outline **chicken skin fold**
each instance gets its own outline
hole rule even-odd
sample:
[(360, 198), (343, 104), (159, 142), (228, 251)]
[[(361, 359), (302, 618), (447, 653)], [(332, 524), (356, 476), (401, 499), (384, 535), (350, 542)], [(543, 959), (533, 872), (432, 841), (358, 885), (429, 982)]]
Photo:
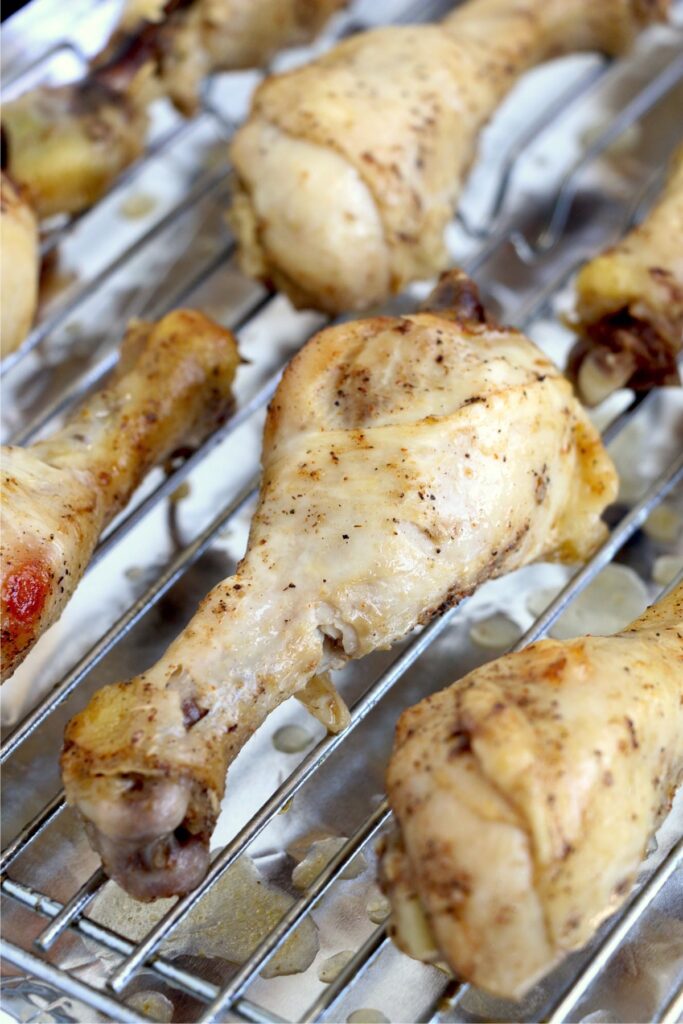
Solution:
[(231, 143), (231, 157), (238, 179), (231, 215), (244, 271), (284, 291), (296, 305), (335, 314), (369, 307), (414, 280), (430, 278), (450, 264), (443, 233), (455, 210), (465, 175), (474, 159), (480, 131), (524, 71), (553, 56), (579, 50), (595, 50), (617, 55), (627, 49), (643, 26), (666, 15), (667, 0), (515, 0), (468, 0), (438, 25), (383, 28), (355, 35), (305, 67), (267, 79), (254, 94), (250, 115)]
[(582, 399), (587, 405), (595, 405), (617, 388), (626, 386), (642, 391), (655, 386), (680, 383), (677, 361), (683, 346), (683, 149), (681, 145), (674, 155), (662, 194), (644, 221), (615, 246), (586, 264), (578, 275), (576, 323), (580, 338), (570, 356), (569, 369)]
[(154, 666), (130, 681), (105, 687), (67, 726), (62, 764), (67, 800), (80, 811), (107, 873), (142, 901), (184, 892), (195, 886), (207, 869), (209, 840), (219, 812), (227, 768), (266, 716), (286, 698), (297, 694), (313, 713), (326, 720), (324, 673), (395, 642), (485, 581), (539, 558), (583, 560), (604, 537), (600, 514), (616, 493), (616, 474), (599, 438), (563, 376), (522, 333), (487, 322), (470, 282), (453, 273), (442, 282), (424, 311), (406, 317), (379, 317), (328, 328), (309, 341), (288, 367), (271, 404), (264, 432), (262, 485), (245, 556), (234, 575), (213, 589), (183, 632)]
[(401, 715), (387, 775), (387, 790), (398, 828), (387, 840), (380, 864), (381, 884), (391, 903), (390, 933), (402, 950), (419, 959), (446, 962), (460, 977), (500, 997), (517, 999), (566, 955), (587, 943), (601, 923), (628, 897), (651, 836), (668, 810), (683, 772), (683, 589), (682, 585), (621, 632), (609, 637), (584, 637), (566, 642), (544, 640), (481, 667), (440, 693), (429, 697)]
[(163, 462), (179, 448), (197, 443), (223, 421), (231, 405), (231, 386), (238, 361), (236, 344), (232, 334), (194, 310), (177, 310), (155, 324), (136, 322), (127, 331), (117, 372), (103, 389), (92, 394), (56, 434), (27, 448), (9, 446), (1, 448), (0, 565), (2, 680), (11, 675), (44, 631), (57, 620), (85, 570), (104, 527), (122, 510), (148, 471)]
[(0, 261), (0, 356), (4, 357), (20, 346), (29, 331), (35, 315), (38, 297), (39, 264), (38, 235), (35, 217), (23, 191), (17, 187), (6, 174), (2, 172), (0, 180), (0, 236), (2, 240), (2, 257)]

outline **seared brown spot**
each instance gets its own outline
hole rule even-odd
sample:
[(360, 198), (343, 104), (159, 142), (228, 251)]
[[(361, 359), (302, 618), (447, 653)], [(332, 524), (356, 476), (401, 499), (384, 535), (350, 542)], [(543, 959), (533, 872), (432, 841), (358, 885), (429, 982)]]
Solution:
[(8, 613), (14, 618), (24, 623), (33, 621), (41, 614), (49, 591), (50, 575), (48, 568), (41, 562), (35, 560), (26, 563), (6, 578), (2, 590), (2, 599)]

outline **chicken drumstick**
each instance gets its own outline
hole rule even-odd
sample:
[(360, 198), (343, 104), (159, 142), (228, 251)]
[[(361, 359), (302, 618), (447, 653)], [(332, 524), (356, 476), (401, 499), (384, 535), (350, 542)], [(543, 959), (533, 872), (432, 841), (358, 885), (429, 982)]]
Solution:
[(2, 241), (2, 257), (0, 261), (0, 356), (5, 357), (22, 343), (34, 318), (38, 297), (39, 261), (37, 226), (33, 212), (23, 193), (4, 172), (0, 174), (0, 237)]
[(160, 25), (155, 35), (156, 57), (154, 75), (159, 91), (170, 98), (183, 114), (194, 114), (199, 101), (201, 81), (212, 72), (261, 67), (280, 49), (306, 43), (317, 34), (335, 11), (346, 5), (348, 0), (214, 0), (151, 0), (128, 0), (123, 10), (120, 25), (104, 53), (104, 57), (128, 38), (135, 39), (146, 24)]
[(239, 182), (231, 213), (245, 271), (283, 289), (296, 304), (335, 313), (368, 307), (416, 279), (431, 277), (450, 263), (442, 236), (456, 206), (464, 177), (474, 158), (479, 132), (522, 73), (532, 66), (560, 53), (591, 49), (616, 54), (628, 48), (640, 28), (665, 13), (668, 0), (468, 0), (439, 25), (385, 28), (356, 35), (305, 67), (267, 79), (254, 95), (250, 116), (232, 140), (231, 155)]
[(577, 326), (581, 336), (570, 357), (569, 372), (575, 379), (580, 396), (586, 404), (595, 405), (617, 388), (627, 386), (643, 391), (658, 385), (681, 383), (676, 361), (683, 347), (683, 149), (682, 145), (675, 154), (663, 193), (644, 221), (615, 246), (586, 264), (577, 278)]
[(431, 311), (398, 318), (381, 317), (329, 328), (312, 339), (290, 364), (271, 404), (264, 434), (262, 486), (245, 556), (234, 576), (213, 588), (190, 623), (157, 664), (130, 681), (105, 687), (67, 727), (62, 763), (67, 799), (80, 810), (107, 872), (138, 899), (151, 899), (192, 889), (207, 869), (209, 842), (224, 790), (226, 769), (267, 714), (292, 694), (313, 701), (320, 674), (395, 642), (485, 581), (539, 558), (582, 559), (604, 536), (599, 514), (615, 496), (616, 474), (599, 438), (561, 374), (523, 334), (487, 323), (470, 282), (451, 274), (432, 297)]
[(55, 435), (28, 448), (6, 447), (2, 449), (2, 500), (0, 504), (0, 568), (2, 680), (10, 676), (40, 636), (58, 618), (86, 568), (102, 530), (124, 506), (149, 469), (167, 459), (177, 448), (200, 441), (223, 420), (231, 403), (231, 385), (239, 357), (233, 335), (197, 312), (179, 309), (155, 324), (137, 322), (128, 329), (116, 375), (104, 389), (93, 394)]
[(167, 0), (154, 5), (133, 0), (124, 13), (123, 21), (104, 51), (94, 60), (90, 74), (82, 80), (65, 86), (35, 88), (3, 106), (2, 122), (8, 145), (8, 167), (14, 179), (26, 188), (40, 220), (63, 213), (75, 214), (96, 202), (128, 165), (143, 153), (147, 129), (147, 108), (152, 100), (167, 94), (184, 113), (195, 113), (202, 78), (212, 71), (243, 67), (266, 60), (276, 48), (311, 38), (344, 0), (198, 0)]
[(500, 997), (519, 998), (564, 956), (585, 944), (630, 892), (649, 839), (667, 811), (683, 772), (683, 589), (682, 585), (623, 631), (611, 637), (587, 637), (564, 642), (546, 639), (477, 669), (447, 689), (426, 699), (400, 717), (386, 787), (399, 829), (389, 838), (381, 863), (381, 883), (393, 906), (389, 929), (401, 949), (419, 959), (447, 961), (460, 977)]

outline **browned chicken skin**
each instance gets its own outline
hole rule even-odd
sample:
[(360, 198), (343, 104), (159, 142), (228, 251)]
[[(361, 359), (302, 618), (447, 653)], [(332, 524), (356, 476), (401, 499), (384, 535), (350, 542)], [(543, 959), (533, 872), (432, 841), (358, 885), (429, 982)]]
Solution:
[(386, 844), (381, 864), (382, 885), (392, 904), (390, 931), (401, 949), (420, 960), (447, 962), (459, 977), (502, 997), (520, 998), (542, 975), (591, 938), (602, 921), (623, 903), (631, 889), (649, 840), (668, 809), (683, 772), (683, 584), (620, 633), (609, 637), (585, 637), (565, 642), (544, 640), (477, 669), (449, 688), (420, 702), (400, 717), (386, 785), (398, 828)]
[(329, 328), (312, 339), (289, 366), (271, 404), (264, 434), (262, 487), (245, 557), (233, 577), (215, 587), (181, 635), (156, 665), (136, 678), (101, 690), (67, 728), (62, 763), (67, 799), (80, 810), (107, 872), (137, 899), (152, 899), (192, 889), (207, 868), (209, 841), (224, 792), (226, 769), (271, 710), (293, 694), (335, 729), (324, 699), (326, 670), (392, 644), (485, 581), (538, 558), (583, 559), (604, 536), (600, 513), (616, 494), (616, 475), (597, 435), (564, 378), (531, 342), (518, 332), (487, 322), (470, 283), (452, 274), (429, 303), (435, 310), (397, 318), (381, 317)]
[(11, 675), (41, 635), (58, 618), (88, 564), (102, 530), (125, 505), (148, 471), (181, 447), (198, 442), (222, 422), (231, 404), (231, 386), (238, 360), (234, 336), (196, 311), (178, 310), (155, 324), (137, 322), (128, 329), (117, 372), (105, 387), (88, 398), (55, 435), (28, 448), (4, 447), (1, 451), (2, 484), (0, 554), (2, 680)]
[(244, 270), (284, 290), (296, 305), (313, 307), (334, 314), (369, 307), (416, 279), (429, 278), (449, 264), (443, 233), (455, 210), (465, 176), (475, 156), (480, 131), (523, 72), (552, 56), (577, 50), (596, 50), (617, 54), (627, 49), (642, 26), (665, 15), (667, 0), (467, 0), (439, 25), (389, 27), (353, 36), (308, 65), (267, 79), (254, 94), (250, 116), (232, 140), (231, 157), (239, 180), (231, 214)]
[(677, 361), (683, 347), (683, 149), (682, 145), (674, 156), (663, 192), (644, 221), (615, 246), (587, 263), (578, 275), (576, 325), (581, 336), (570, 356), (569, 371), (584, 402), (594, 406), (616, 388), (627, 386), (639, 390), (647, 390), (654, 386), (680, 383)]

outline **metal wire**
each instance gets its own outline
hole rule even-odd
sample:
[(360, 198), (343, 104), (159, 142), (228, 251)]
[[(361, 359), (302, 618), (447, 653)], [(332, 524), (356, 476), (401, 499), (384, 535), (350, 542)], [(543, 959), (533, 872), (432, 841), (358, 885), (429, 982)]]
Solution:
[(634, 97), (587, 148), (563, 179), (554, 199), (551, 215), (547, 226), (530, 246), (522, 236), (516, 236), (519, 255), (528, 260), (533, 260), (550, 250), (556, 243), (567, 224), (575, 196), (581, 171), (602, 153), (632, 125), (669, 93), (683, 76), (683, 53), (675, 58)]
[[(132, 1015), (130, 1009), (106, 993), (102, 992), (71, 974), (58, 968), (47, 962), (40, 959), (34, 954), (0, 938), (0, 956), (26, 972), (42, 978), (67, 994), (86, 1003), (112, 1020), (129, 1024)], [(140, 1011), (136, 1011), (137, 1019), (145, 1021), (154, 1019)]]
[(578, 977), (574, 979), (567, 994), (556, 1003), (547, 1019), (549, 1024), (561, 1024), (565, 1021), (622, 943), (631, 930), (671, 876), (683, 864), (683, 839), (679, 839), (665, 859), (655, 871), (627, 911), (619, 920)]
[(256, 476), (243, 488), (229, 506), (221, 511), (190, 545), (181, 551), (165, 571), (98, 641), (59, 684), (30, 712), (22, 722), (6, 739), (0, 751), (0, 764), (4, 763), (53, 710), (61, 704), (75, 688), (103, 658), (163, 596), (198, 558), (202, 555), (218, 532), (255, 496), (258, 480)]
[[(115, 991), (121, 991), (133, 975), (179, 922), (185, 917), (200, 898), (256, 837), (322, 761), (318, 751), (323, 748), (335, 749), (360, 719), (359, 706), (363, 707), (365, 715), (396, 680), (435, 638), (431, 632), (442, 632), (461, 605), (432, 622), (371, 688), (352, 710), (351, 721), (346, 733), (327, 738), (313, 751), (228, 847), (214, 861), (206, 878), (197, 889), (180, 899), (112, 975), (109, 983)], [(583, 569), (579, 571), (514, 648), (520, 649), (542, 636), (570, 603), (614, 556), (645, 520), (654, 506), (683, 479), (683, 452), (652, 486), (619, 525)], [(350, 840), (338, 855), (347, 854), (341, 866), (352, 856), (355, 848)], [(231, 989), (228, 985), (223, 994), (228, 993), (219, 1006), (229, 1005)], [(244, 966), (244, 971), (252, 967), (252, 958)], [(267, 807), (267, 816), (265, 822), (263, 812)], [(303, 771), (305, 779), (297, 778)], [(368, 696), (372, 702), (367, 709)]]
[[(226, 181), (231, 172), (227, 169), (208, 175), (177, 204), (127, 247), (111, 260), (80, 289), (35, 327), (20, 349), (6, 357), (1, 366), (3, 374), (7, 374), (14, 366), (72, 315), (79, 305), (103, 286), (109, 278), (144, 249), (179, 218)], [(30, 424), (26, 431), (21, 431), (12, 437), (12, 443), (22, 444), (36, 431), (34, 424)]]
[(683, 1018), (683, 985), (679, 985), (676, 991), (669, 1001), (664, 1007), (661, 1012), (653, 1017), (653, 1024), (678, 1024)]
[[(607, 58), (602, 58), (598, 64), (564, 90), (533, 119), (510, 147), (501, 168), (499, 180), (490, 209), (483, 225), (474, 225), (460, 209), (456, 214), (456, 219), (463, 227), (467, 235), (484, 241), (492, 237), (499, 227), (506, 199), (516, 167), (520, 158), (528, 149), (554, 122), (558, 115), (566, 113), (576, 101), (585, 97), (599, 84), (604, 85), (605, 77), (615, 77), (619, 72), (618, 65), (608, 63)], [(486, 258), (486, 249), (477, 255), (478, 264)]]
[[(217, 986), (177, 966), (172, 962), (159, 957), (154, 961), (154, 971), (172, 986), (208, 1003), (217, 996), (218, 990)], [(2, 879), (2, 891), (24, 906), (48, 918), (54, 918), (64, 910), (63, 905), (24, 883), (9, 879)], [(83, 936), (96, 942), (116, 954), (127, 955), (136, 945), (130, 940), (86, 917), (80, 917), (73, 922), (74, 929)], [(242, 998), (233, 1010), (247, 1020), (279, 1022), (280, 1018), (258, 1007), (249, 1000)], [(48, 981), (42, 971), (45, 961), (35, 957), (32, 973)]]
[(231, 1006), (291, 933), (320, 899), (354, 856), (388, 820), (390, 812), (384, 800), (319, 874), (307, 891), (282, 918), (278, 924), (253, 952), (228, 985), (224, 987), (199, 1020), (204, 1024), (211, 1024), (226, 1007)]
[(380, 925), (369, 936), (332, 982), (328, 984), (316, 1001), (310, 1006), (302, 1018), (302, 1022), (310, 1022), (319, 1020), (332, 1009), (351, 984), (358, 980), (372, 965), (388, 945), (390, 941), (386, 933), (386, 925)]
[[(122, 955), (125, 959), (110, 978), (111, 987), (119, 991), (144, 964), (166, 981), (210, 1004), (202, 1020), (211, 1021), (225, 1008), (246, 1021), (278, 1021), (276, 1017), (244, 998), (244, 993), (261, 968), (340, 875), (346, 865), (389, 816), (385, 804), (371, 814), (223, 989), (176, 967), (155, 952), (161, 942), (366, 716), (405, 672), (450, 624), (458, 609), (452, 609), (425, 627), (351, 709), (351, 725), (343, 735), (326, 737), (303, 761), (213, 862), (206, 878), (198, 889), (179, 900), (142, 942), (137, 944), (83, 916), (83, 912), (106, 879), (99, 868), (64, 905), (6, 876), (8, 867), (64, 809), (63, 794), (57, 794), (2, 852), (2, 892), (51, 919), (36, 943), (46, 950), (68, 926)], [(3, 763), (202, 554), (220, 529), (255, 495), (255, 478), (175, 560), (8, 738), (0, 754)], [(589, 563), (577, 573), (516, 647), (542, 636), (575, 596), (591, 581), (642, 524), (654, 506), (683, 478), (683, 454), (669, 467), (621, 522)], [(535, 244), (533, 255), (553, 245), (566, 223), (581, 170), (632, 122), (645, 114), (683, 74), (683, 63), (675, 60), (634, 98), (563, 179), (546, 227)], [(8, 371), (113, 273), (192, 206), (227, 179), (228, 171), (203, 182), (36, 329), (24, 347), (2, 364)], [(580, 92), (589, 91), (605, 72), (600, 67), (552, 103), (509, 151), (486, 226), (464, 225), (475, 238), (493, 239), (488, 254), (510, 237), (507, 229), (501, 230), (500, 219), (518, 156)], [(560, 1021), (575, 1006), (627, 933), (673, 872), (671, 855), (653, 875), (582, 974), (553, 1010), (552, 1021)], [(103, 539), (94, 558), (101, 558), (216, 445), (267, 401), (278, 382), (279, 371), (225, 427), (182, 465)], [(131, 1012), (122, 1003), (13, 944), (4, 942), (0, 951), (8, 960), (116, 1020), (131, 1020)], [(330, 1011), (352, 982), (377, 958), (388, 942), (384, 925), (373, 932), (342, 971), (306, 1012), (304, 1020), (317, 1020)], [(15, 439), (25, 440), (70, 406), (109, 371), (115, 357), (108, 356)], [(528, 320), (540, 310), (574, 269), (573, 265), (531, 298), (519, 319)], [(230, 256), (231, 246), (218, 255), (185, 290), (190, 291)], [(673, 996), (658, 1019), (671, 1024), (681, 1009), (682, 993)], [(611, 437), (627, 423), (643, 402), (639, 399), (607, 429)], [(150, 149), (154, 156), (178, 138), (178, 128)], [(204, 111), (228, 131), (233, 128), (209, 102)], [(272, 297), (263, 296), (245, 320), (254, 316)], [(59, 239), (75, 225), (75, 218), (60, 230)], [(140, 169), (136, 163), (126, 172), (129, 178)], [(679, 842), (674, 858), (677, 865), (682, 857)], [(455, 999), (461, 998), (468, 986), (461, 986)]]

